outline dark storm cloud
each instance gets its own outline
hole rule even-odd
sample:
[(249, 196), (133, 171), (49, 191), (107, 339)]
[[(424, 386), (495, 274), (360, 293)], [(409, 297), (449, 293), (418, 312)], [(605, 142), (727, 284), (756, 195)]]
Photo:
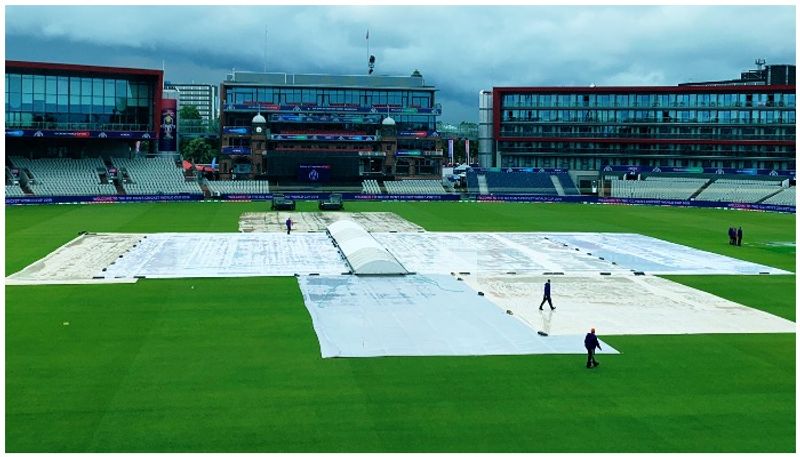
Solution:
[(429, 84), (437, 85), (446, 121), (476, 120), (478, 91), (500, 85), (613, 85), (676, 84), (680, 82), (732, 78), (751, 66), (756, 57), (766, 57), (770, 63), (795, 63), (795, 8), (791, 6), (750, 7), (718, 6), (694, 7), (585, 6), (443, 7), (378, 7), (372, 6), (322, 7), (254, 6), (232, 7), (159, 7), (147, 6), (95, 7), (10, 6), (6, 8), (6, 58), (157, 68), (166, 60), (167, 80), (219, 83), (232, 68), (257, 71), (263, 68), (264, 30), (267, 26), (269, 71), (354, 74), (366, 72), (367, 53), (365, 34), (369, 27), (371, 51), (377, 58), (377, 73), (406, 75), (419, 68)]

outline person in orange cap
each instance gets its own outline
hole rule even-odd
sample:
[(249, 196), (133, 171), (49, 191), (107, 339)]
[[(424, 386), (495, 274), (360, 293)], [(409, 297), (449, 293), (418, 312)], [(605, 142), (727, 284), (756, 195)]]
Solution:
[(587, 350), (588, 351), (587, 368), (597, 367), (599, 364), (595, 359), (594, 355), (595, 353), (595, 349), (601, 349), (598, 339), (595, 334), (595, 328), (591, 328), (590, 333), (587, 333), (584, 343)]

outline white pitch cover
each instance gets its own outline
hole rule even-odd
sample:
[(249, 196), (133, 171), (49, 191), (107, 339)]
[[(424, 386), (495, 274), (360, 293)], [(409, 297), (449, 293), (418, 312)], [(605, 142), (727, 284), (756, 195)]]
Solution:
[[(584, 333), (551, 337), (541, 336), (536, 332), (542, 329), (514, 315), (510, 315), (462, 282), (450, 275), (414, 275), (390, 277), (339, 276), (301, 276), (298, 280), (305, 305), (310, 313), (319, 342), (322, 357), (434, 356), (546, 354), (585, 354), (583, 343)], [(616, 350), (602, 342), (603, 354), (618, 354)]]

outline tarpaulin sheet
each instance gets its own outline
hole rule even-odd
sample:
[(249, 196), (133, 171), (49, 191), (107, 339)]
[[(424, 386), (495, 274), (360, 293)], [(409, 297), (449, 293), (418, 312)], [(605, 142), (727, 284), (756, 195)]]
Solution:
[[(585, 354), (583, 344), (584, 334), (564, 335), (553, 337), (539, 336), (535, 326), (507, 313), (454, 277), (442, 275), (412, 275), (401, 277), (308, 276), (298, 277), (301, 291), (319, 340), (322, 357), (430, 356), (441, 355)], [(601, 343), (605, 353), (618, 353), (613, 348)]]

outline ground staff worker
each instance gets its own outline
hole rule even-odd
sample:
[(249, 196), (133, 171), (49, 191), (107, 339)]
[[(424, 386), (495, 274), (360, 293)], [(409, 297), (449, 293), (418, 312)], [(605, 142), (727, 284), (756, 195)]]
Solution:
[(587, 368), (597, 367), (599, 364), (595, 359), (594, 354), (596, 349), (603, 350), (600, 346), (599, 342), (595, 334), (595, 329), (591, 327), (591, 332), (586, 334), (585, 341), (585, 346), (588, 352), (587, 364)]
[(544, 286), (544, 296), (539, 308), (539, 310), (543, 310), (543, 306), (545, 302), (547, 302), (552, 310), (556, 309), (555, 308), (552, 303), (550, 291), (550, 280), (548, 279)]

